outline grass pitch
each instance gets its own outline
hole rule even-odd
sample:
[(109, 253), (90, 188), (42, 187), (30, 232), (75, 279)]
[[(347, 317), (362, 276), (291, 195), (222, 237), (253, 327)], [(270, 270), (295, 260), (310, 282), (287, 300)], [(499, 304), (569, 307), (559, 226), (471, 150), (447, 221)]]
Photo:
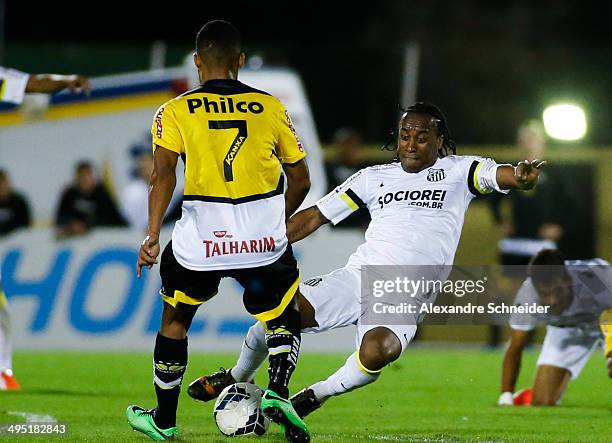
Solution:
[[(605, 374), (603, 357), (598, 353), (592, 357), (579, 379), (571, 383), (561, 406), (552, 408), (501, 408), (496, 406), (502, 353), (467, 349), (431, 350), (414, 347), (384, 373), (377, 382), (364, 388), (331, 400), (307, 419), (314, 442), (345, 442), (400, 441), (416, 442), (509, 441), (576, 441), (591, 442), (612, 440), (612, 382)], [(130, 403), (152, 408), (155, 402), (152, 381), (151, 354), (19, 352), (14, 357), (15, 372), (22, 386), (21, 392), (0, 392), (0, 423), (25, 423), (24, 413), (52, 416), (69, 427), (68, 436), (16, 436), (0, 435), (0, 441), (45, 441), (146, 442), (151, 440), (141, 434), (132, 432), (125, 418), (125, 409)], [(182, 390), (177, 423), (181, 432), (180, 441), (237, 442), (237, 438), (224, 438), (217, 430), (212, 417), (212, 404), (195, 402)], [(344, 362), (346, 355), (323, 355), (303, 354), (292, 381), (292, 392), (327, 376)], [(184, 380), (188, 383), (201, 373), (216, 370), (219, 366), (232, 367), (234, 355), (194, 354), (190, 358), (188, 370)], [(526, 353), (518, 387), (529, 386), (533, 378), (537, 350)], [(266, 436), (245, 441), (284, 442), (279, 426), (272, 424)], [(263, 370), (256, 380), (263, 385), (267, 377)]]

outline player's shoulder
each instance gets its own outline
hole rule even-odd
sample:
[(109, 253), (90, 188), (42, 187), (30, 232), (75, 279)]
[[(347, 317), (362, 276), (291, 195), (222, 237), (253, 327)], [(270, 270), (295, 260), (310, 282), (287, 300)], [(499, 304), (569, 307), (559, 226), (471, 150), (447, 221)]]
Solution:
[(162, 115), (166, 110), (171, 109), (176, 106), (177, 106), (181, 97), (180, 95), (178, 96), (168, 100), (165, 102), (160, 106), (158, 108), (155, 114), (156, 118), (162, 116)]
[(611, 264), (604, 259), (596, 257), (595, 258), (576, 260), (567, 260), (564, 262), (565, 266), (608, 266)]
[(534, 285), (530, 277), (527, 277), (520, 286), (516, 296), (516, 302), (522, 302), (537, 299), (538, 295)]
[(481, 162), (486, 161), (491, 159), (480, 156), (474, 155), (447, 155), (438, 161), (443, 164), (456, 165), (470, 165), (476, 162)]
[(364, 171), (364, 173), (373, 174), (383, 174), (387, 173), (394, 172), (401, 170), (401, 166), (399, 162), (393, 162), (389, 163), (367, 166), (359, 171)]

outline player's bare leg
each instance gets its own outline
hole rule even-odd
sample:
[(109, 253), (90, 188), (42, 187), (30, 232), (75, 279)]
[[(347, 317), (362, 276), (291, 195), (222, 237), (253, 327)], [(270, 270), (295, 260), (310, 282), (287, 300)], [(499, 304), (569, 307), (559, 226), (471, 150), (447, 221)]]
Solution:
[(301, 339), (301, 331), (299, 307), (294, 295), (293, 299), (279, 316), (265, 322), (265, 340), (269, 355), (269, 365), (268, 369), (269, 379), (268, 389), (262, 395), (261, 408), (264, 414), (273, 421), (281, 425), (288, 441), (298, 443), (306, 443), (311, 440), (307, 426), (294, 408), (289, 398), (288, 384), (297, 364)]
[[(257, 371), (266, 359), (268, 355), (268, 350), (266, 342), (265, 330), (261, 322), (256, 322), (248, 331), (242, 346), (240, 354), (236, 363), (230, 370), (222, 369), (212, 374), (204, 375), (190, 383), (188, 393), (192, 398), (202, 401), (209, 401), (215, 399), (225, 387), (238, 382), (247, 382), (253, 379)], [(319, 326), (316, 321), (314, 308), (306, 298), (297, 293), (294, 299), (298, 302), (302, 329)]]
[(370, 371), (374, 372), (382, 370), (385, 366), (398, 359), (402, 352), (402, 347), (399, 338), (389, 329), (385, 327), (377, 327), (365, 333), (359, 351), (359, 359), (362, 365)]
[(187, 334), (198, 306), (179, 303), (174, 307), (164, 301), (162, 318), (160, 330), (156, 338), (154, 353), (154, 382), (157, 399), (157, 408), (146, 410), (137, 406), (129, 406), (127, 412), (128, 420), (134, 429), (144, 433), (155, 440), (160, 440), (172, 438), (177, 434), (176, 423), (176, 414), (182, 378), (187, 366)]
[(328, 378), (309, 387), (292, 397), (292, 402), (296, 411), (303, 417), (317, 409), (330, 397), (340, 395), (369, 384), (377, 380), (384, 367), (399, 358), (402, 352), (402, 346), (398, 337), (389, 329), (385, 327), (376, 327), (366, 333), (362, 339), (359, 350), (348, 358), (343, 366)]
[(571, 375), (567, 369), (550, 365), (542, 365), (538, 366), (533, 388), (532, 406), (555, 406), (560, 400), (569, 382)]

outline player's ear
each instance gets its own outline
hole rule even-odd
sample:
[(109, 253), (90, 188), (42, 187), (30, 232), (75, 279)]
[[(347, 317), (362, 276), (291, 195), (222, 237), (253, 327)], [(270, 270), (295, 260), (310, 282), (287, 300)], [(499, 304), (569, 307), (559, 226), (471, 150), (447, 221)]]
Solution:
[(442, 148), (444, 140), (444, 136), (443, 135), (439, 135), (437, 139), (437, 149), (439, 152)]
[(246, 56), (244, 52), (241, 52), (239, 58), (239, 69), (243, 68), (244, 64), (245, 64)]
[(197, 52), (194, 52), (193, 56), (194, 60), (194, 63), (197, 68), (201, 68), (202, 64), (202, 60), (200, 56)]

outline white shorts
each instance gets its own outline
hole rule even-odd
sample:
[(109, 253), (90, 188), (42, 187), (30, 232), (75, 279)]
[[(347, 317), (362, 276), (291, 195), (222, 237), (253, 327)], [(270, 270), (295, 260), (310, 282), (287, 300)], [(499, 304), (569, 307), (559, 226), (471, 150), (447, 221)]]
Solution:
[(360, 325), (361, 311), (361, 269), (348, 266), (335, 270), (328, 274), (301, 282), (300, 292), (310, 303), (314, 308), (315, 316), (318, 326), (304, 329), (304, 333), (316, 333), (352, 325), (357, 325), (356, 338), (356, 347), (359, 348), (363, 337), (368, 331), (381, 326), (388, 328), (397, 336), (401, 343), (403, 353), (416, 333), (417, 325)]
[(576, 379), (584, 367), (590, 355), (602, 342), (602, 337), (598, 330), (593, 328), (563, 327), (547, 326), (547, 330), (540, 355), (537, 362), (537, 366), (544, 365), (549, 365), (567, 369), (571, 374), (571, 379)]

